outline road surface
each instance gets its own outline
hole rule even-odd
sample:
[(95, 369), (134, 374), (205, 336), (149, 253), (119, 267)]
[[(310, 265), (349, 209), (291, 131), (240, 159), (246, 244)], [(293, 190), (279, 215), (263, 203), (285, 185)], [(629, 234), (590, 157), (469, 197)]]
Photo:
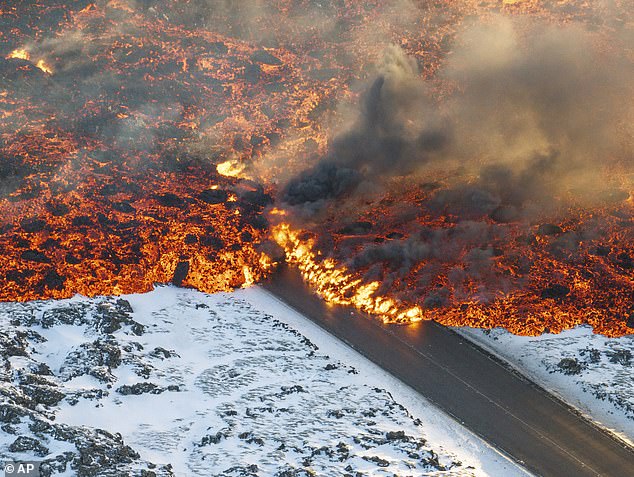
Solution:
[(625, 477), (634, 476), (634, 450), (580, 416), (571, 408), (538, 386), (507, 367), (498, 360), (449, 329), (434, 322), (423, 322), (408, 326), (384, 325), (377, 320), (348, 308), (330, 306), (311, 293), (295, 270), (284, 268), (263, 286), (277, 297), (407, 384), (496, 448), (508, 455), (536, 475), (559, 477), (604, 476)]

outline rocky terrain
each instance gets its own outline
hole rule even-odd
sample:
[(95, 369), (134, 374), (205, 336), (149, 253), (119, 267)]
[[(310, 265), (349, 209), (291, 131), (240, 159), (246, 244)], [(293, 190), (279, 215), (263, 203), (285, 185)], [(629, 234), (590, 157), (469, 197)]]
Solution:
[[(250, 291), (213, 295), (164, 286), (148, 294), (132, 296), (0, 304), (0, 356), (2, 361), (0, 419), (0, 458), (43, 460), (42, 475), (115, 476), (217, 475), (222, 476), (284, 476), (447, 475), (456, 476), (487, 475), (478, 459), (468, 452), (461, 456), (428, 439), (427, 433), (439, 434), (397, 402), (389, 391), (376, 385), (362, 366), (348, 364), (326, 354), (296, 329), (262, 311), (241, 296), (265, 293)], [(484, 462), (492, 451), (472, 437), (459, 436), (482, 453)], [(425, 414), (438, 412), (429, 407)]]

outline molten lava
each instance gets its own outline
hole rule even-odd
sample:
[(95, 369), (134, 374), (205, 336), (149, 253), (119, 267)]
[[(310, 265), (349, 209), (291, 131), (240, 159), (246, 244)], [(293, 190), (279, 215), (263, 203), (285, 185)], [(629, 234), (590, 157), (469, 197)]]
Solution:
[(406, 307), (392, 299), (376, 294), (381, 284), (377, 282), (364, 283), (361, 278), (356, 277), (342, 266), (338, 266), (332, 258), (318, 260), (314, 248), (314, 243), (310, 240), (303, 242), (300, 238), (299, 232), (292, 230), (288, 224), (282, 224), (273, 228), (273, 235), (276, 241), (284, 248), (287, 262), (298, 267), (303, 277), (323, 299), (330, 303), (339, 305), (352, 306), (370, 314), (377, 315), (387, 323), (408, 323), (423, 320), (424, 316), (421, 309), (417, 306)]
[[(329, 303), (353, 306), (395, 324), (431, 319), (450, 326), (505, 327), (515, 333), (532, 335), (587, 324), (608, 337), (634, 333), (634, 216), (631, 167), (607, 170), (619, 185), (603, 206), (574, 204), (559, 214), (535, 213), (530, 220), (517, 218), (502, 207), (493, 214), (462, 217), (462, 212), (436, 205), (439, 194), (453, 194), (447, 167), (426, 180), (401, 177), (358, 199), (343, 195), (322, 208), (298, 207), (280, 199), (285, 183), (336, 150), (336, 137), (358, 103), (386, 44), (405, 51), (437, 103), (464, 89), (459, 80), (441, 72), (452, 58), (457, 32), (476, 17), (483, 25), (502, 16), (534, 19), (554, 26), (581, 24), (601, 52), (617, 52), (622, 61), (634, 61), (628, 42), (633, 24), (627, 2), (508, 0), (492, 2), (461, 0), (444, 2), (271, 0), (267, 2), (222, 2), (155, 0), (44, 1), (30, 0), (0, 4), (0, 265), (0, 301), (139, 292), (166, 281), (212, 293), (258, 283), (275, 269), (276, 261), (284, 260), (298, 267), (306, 281)], [(509, 116), (508, 130), (516, 127), (518, 119)], [(405, 121), (406, 133), (421, 126)], [(374, 187), (371, 181), (362, 182), (360, 189)]]

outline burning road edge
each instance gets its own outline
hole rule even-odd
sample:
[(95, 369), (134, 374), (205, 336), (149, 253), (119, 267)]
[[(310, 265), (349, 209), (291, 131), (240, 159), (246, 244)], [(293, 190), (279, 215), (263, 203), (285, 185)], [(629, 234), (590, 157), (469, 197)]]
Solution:
[(2, 431), (0, 435), (0, 454), (5, 462), (38, 462), (40, 475), (238, 476), (380, 475), (525, 476), (525, 472), (404, 385), (333, 338), (259, 288), (210, 295), (163, 285), (148, 293), (122, 296), (6, 303), (0, 305), (1, 353), (6, 364), (2, 382)]

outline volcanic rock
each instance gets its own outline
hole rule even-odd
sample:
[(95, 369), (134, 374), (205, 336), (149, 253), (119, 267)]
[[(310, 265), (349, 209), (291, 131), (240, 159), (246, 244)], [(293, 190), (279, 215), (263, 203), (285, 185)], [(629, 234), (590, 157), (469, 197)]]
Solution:
[(194, 234), (190, 234), (192, 233), (185, 235), (184, 242), (185, 244), (190, 245), (194, 244), (198, 242), (198, 237)]
[(88, 323), (88, 319), (86, 311), (86, 307), (78, 306), (61, 306), (47, 310), (42, 314), (41, 325), (44, 329), (50, 328), (58, 324), (72, 325), (79, 326)]
[(112, 204), (113, 209), (120, 212), (125, 213), (135, 213), (136, 209), (131, 205), (129, 201), (119, 201), (121, 202), (116, 202)]
[(560, 371), (567, 375), (576, 375), (580, 373), (584, 368), (583, 364), (579, 363), (576, 358), (564, 358), (557, 364)]
[(367, 234), (371, 231), (372, 227), (372, 223), (364, 221), (357, 221), (359, 222), (354, 222), (343, 227), (339, 229), (337, 233), (345, 235), (363, 235)]
[(616, 256), (616, 263), (621, 267), (628, 270), (634, 269), (634, 259), (628, 254), (624, 252), (621, 253)]
[(264, 50), (258, 50), (251, 56), (251, 60), (255, 62), (273, 66), (278, 66), (282, 64), (281, 60)]
[(630, 366), (632, 361), (632, 352), (628, 349), (616, 349), (618, 350), (608, 351), (606, 353), (611, 363), (619, 364), (623, 366)]
[(215, 204), (224, 203), (228, 198), (228, 192), (224, 190), (218, 189), (206, 189), (199, 194), (198, 198), (202, 201), (209, 204)]
[(554, 284), (550, 286), (543, 289), (541, 295), (542, 298), (558, 299), (562, 299), (570, 293), (570, 288), (566, 286), (558, 284)]
[(589, 252), (593, 255), (599, 256), (606, 257), (608, 256), (611, 250), (609, 247), (602, 246), (598, 246)]
[(123, 325), (129, 326), (134, 334), (139, 335), (143, 334), (144, 330), (144, 326), (132, 319), (130, 315), (132, 308), (126, 300), (120, 299), (113, 303), (101, 303), (96, 306), (93, 316), (94, 321), (90, 324), (100, 331), (104, 333), (110, 334), (122, 328)]
[(140, 383), (136, 383), (132, 385), (123, 385), (116, 389), (116, 392), (123, 395), (139, 395), (147, 393), (154, 394), (159, 394), (165, 391), (158, 386), (152, 383), (146, 382), (142, 382)]
[(224, 247), (224, 242), (218, 237), (214, 235), (205, 235), (200, 238), (200, 244), (204, 246), (212, 248), (214, 250), (222, 250)]
[(83, 343), (76, 349), (72, 352), (68, 354), (60, 369), (59, 375), (62, 380), (67, 381), (77, 376), (89, 374), (104, 382), (108, 382), (114, 379), (110, 374), (109, 370), (118, 367), (121, 363), (121, 351), (116, 340), (109, 338), (101, 338), (89, 343)]
[(26, 385), (21, 387), (24, 393), (35, 402), (47, 406), (53, 406), (60, 402), (66, 395), (50, 386), (30, 385)]
[(92, 225), (92, 221), (90, 217), (83, 215), (81, 216), (77, 216), (72, 219), (72, 222), (73, 226), (90, 226)]
[(41, 231), (45, 228), (47, 224), (45, 220), (39, 219), (35, 219), (33, 220), (24, 220), (19, 224), (23, 230), (28, 233), (36, 233)]
[(41, 283), (45, 288), (51, 289), (60, 290), (64, 288), (64, 284), (66, 281), (66, 277), (62, 276), (55, 270), (49, 270), (45, 275)]
[(538, 235), (546, 236), (558, 234), (563, 232), (563, 229), (557, 225), (548, 223), (546, 224), (542, 224), (538, 227), (537, 234)]
[(244, 77), (246, 81), (253, 84), (257, 83), (260, 79), (261, 73), (261, 69), (259, 65), (255, 64), (247, 64), (244, 69)]
[(54, 216), (63, 216), (69, 213), (70, 209), (67, 205), (61, 202), (49, 202), (46, 206), (47, 210)]
[(175, 269), (174, 274), (172, 278), (172, 283), (177, 286), (181, 287), (188, 274), (190, 266), (189, 261), (182, 261), (177, 264)]
[(216, 42), (209, 43), (205, 50), (209, 52), (210, 53), (220, 55), (224, 55), (228, 53), (229, 50), (225, 43), (220, 41), (216, 41)]
[(163, 206), (168, 207), (182, 208), (185, 204), (184, 200), (175, 194), (169, 192), (156, 196), (157, 201)]
[(496, 222), (501, 223), (507, 223), (512, 222), (518, 220), (519, 216), (519, 212), (515, 207), (511, 206), (500, 206), (494, 210), (489, 214), (490, 218)]
[(38, 456), (42, 457), (46, 456), (49, 452), (48, 448), (44, 446), (36, 439), (24, 436), (19, 436), (9, 447), (9, 452), (27, 452), (32, 451)]
[(39, 251), (30, 249), (22, 252), (21, 257), (23, 260), (40, 263), (50, 263), (50, 259), (43, 253)]
[(241, 199), (245, 202), (254, 206), (261, 208), (265, 207), (273, 203), (272, 197), (268, 193), (267, 195), (261, 187), (253, 191), (248, 191), (242, 194)]

